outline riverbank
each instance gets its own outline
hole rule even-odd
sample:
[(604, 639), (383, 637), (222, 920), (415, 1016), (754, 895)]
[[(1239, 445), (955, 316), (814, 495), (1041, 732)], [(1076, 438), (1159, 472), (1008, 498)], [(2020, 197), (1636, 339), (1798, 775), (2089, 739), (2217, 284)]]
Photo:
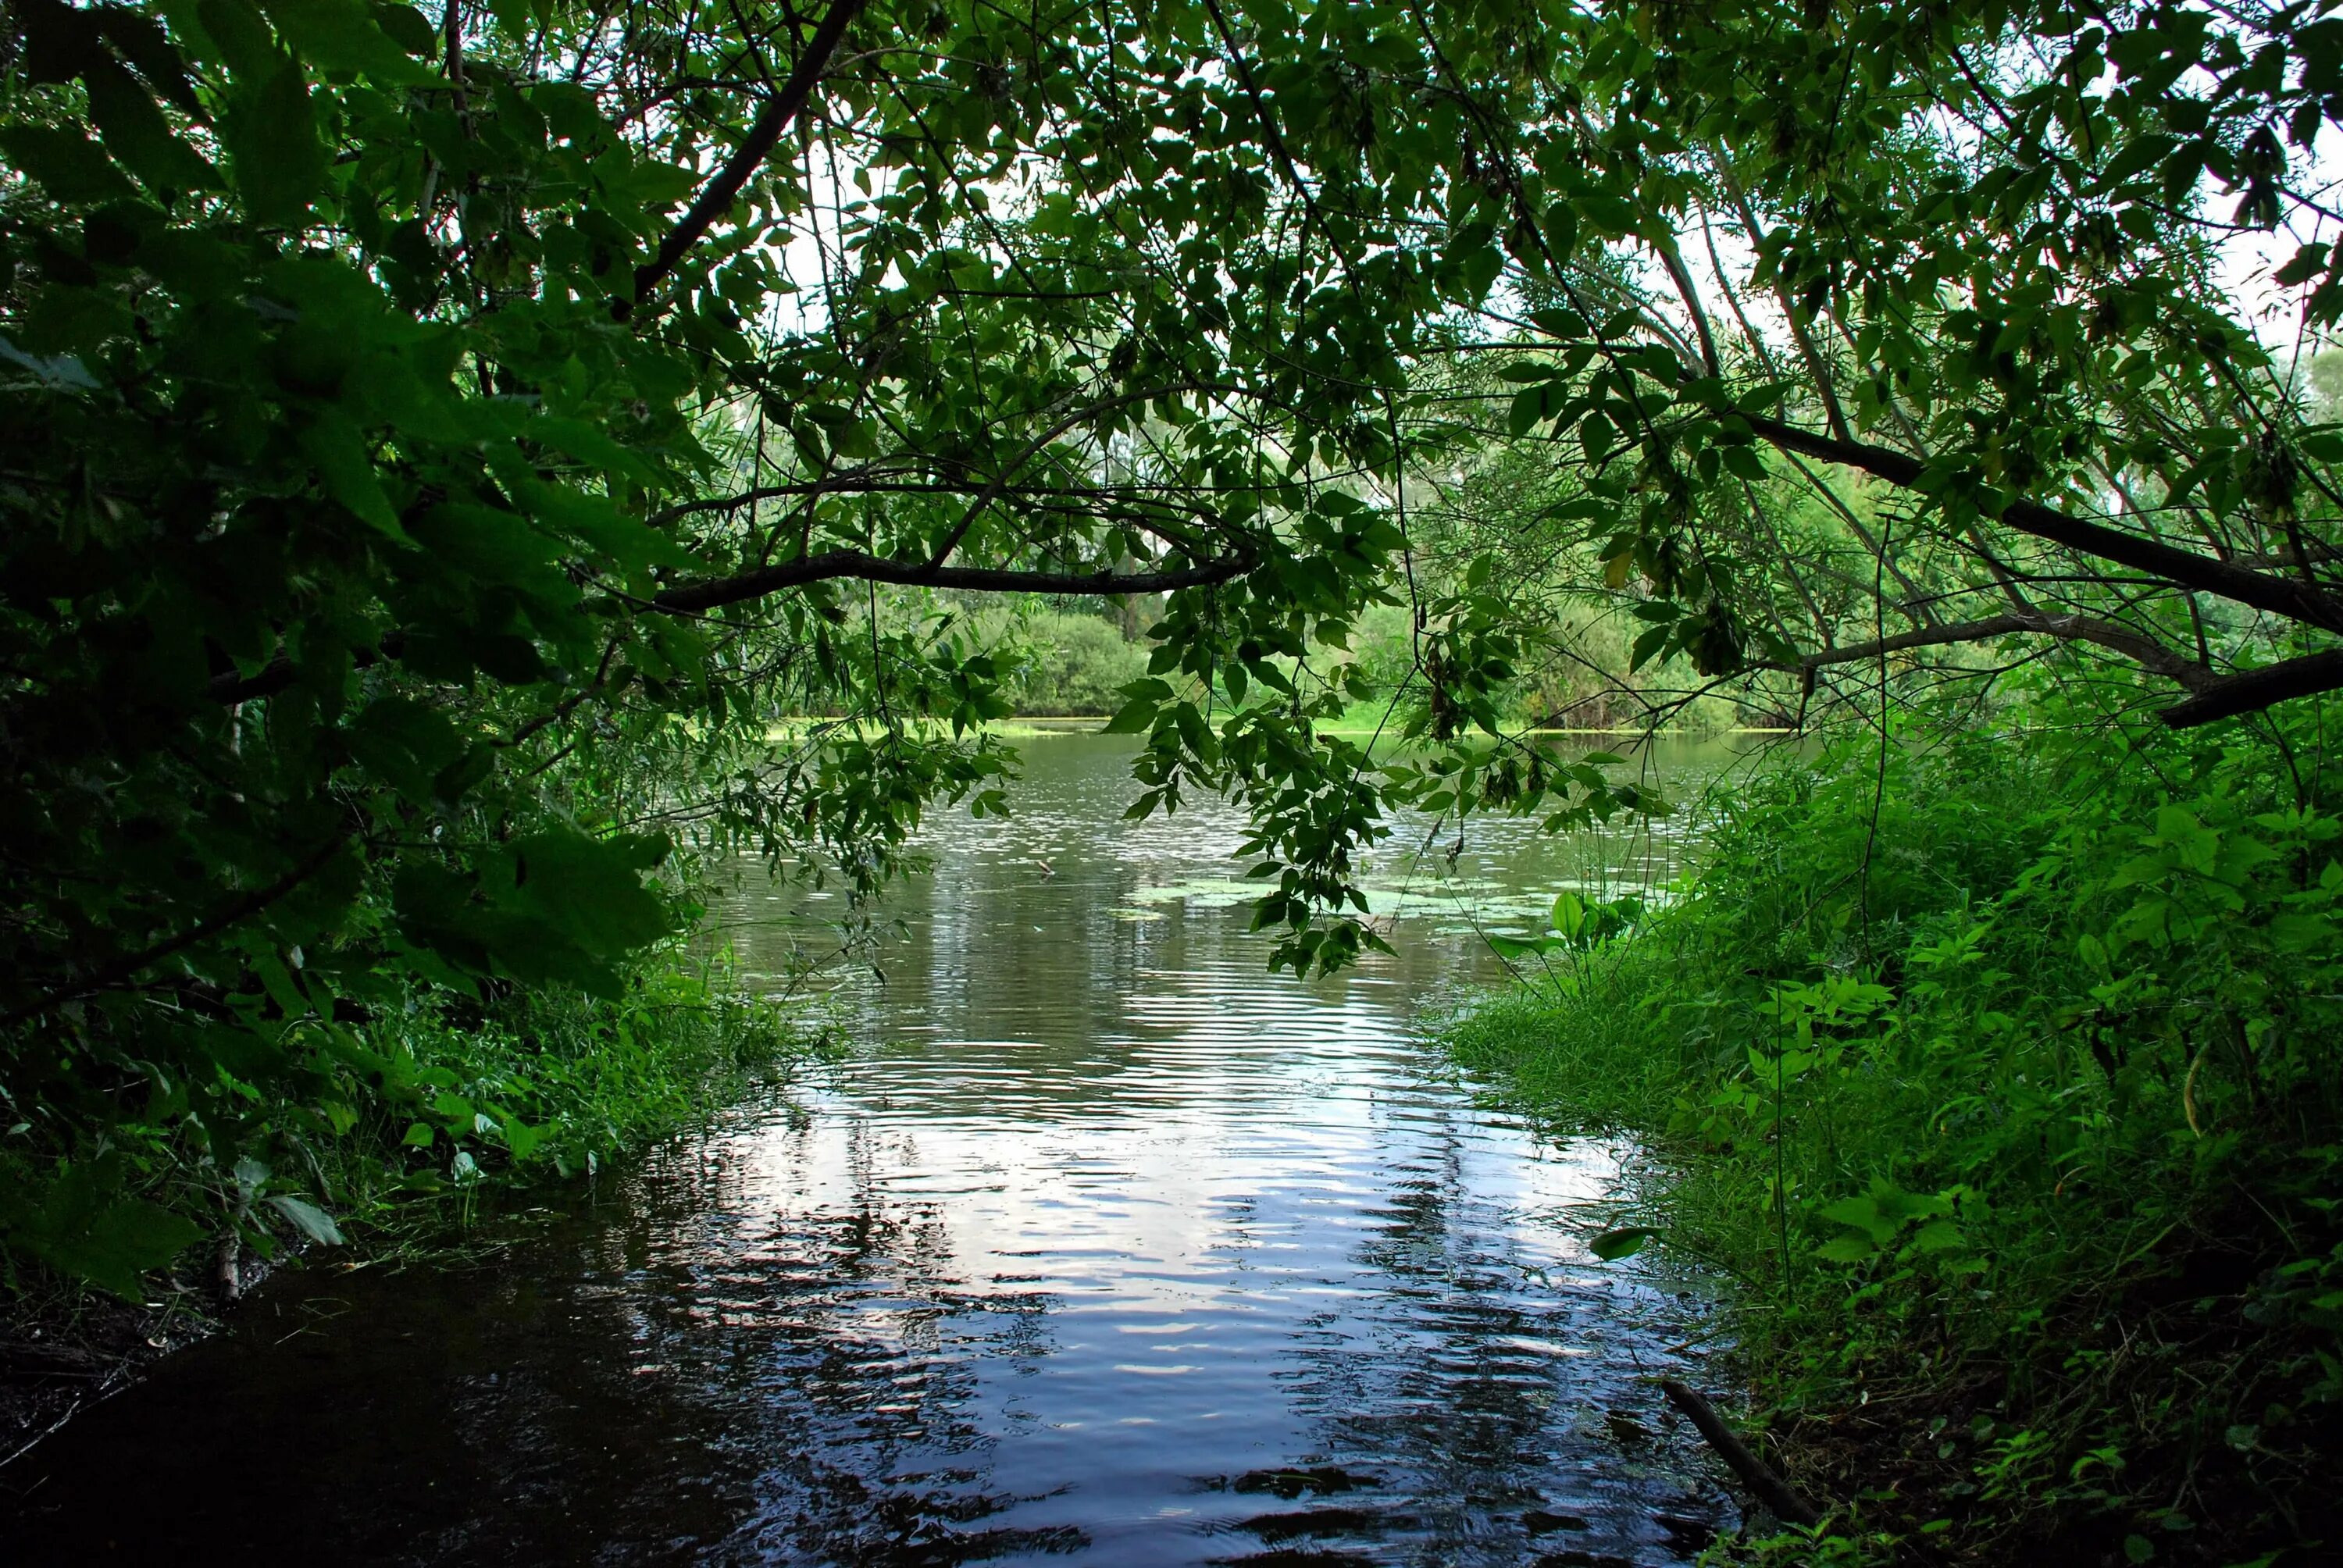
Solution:
[(1786, 1535), (1746, 1548), (1755, 1561), (1872, 1563), (2303, 1563), (2343, 1537), (2330, 1479), (2343, 1448), (2343, 1230), (2338, 1219), (2338, 826), (2318, 809), (2315, 737), (2283, 749), (2238, 733), (2212, 740), (2096, 729), (1853, 747), (1760, 778), (1725, 808), (1699, 872), (1624, 941), (1579, 942), (1557, 928), (1531, 983), (1466, 1013), (1446, 1031), (1453, 1053), (1550, 1124), (1629, 1131), (1649, 1141), (1668, 1171), (1608, 1249), (1674, 1248), (1737, 1282), (1726, 1319), (1765, 1448), (1801, 1490), (1829, 1511), (1821, 1543)]
[[(477, 1248), (482, 1205), (509, 1209), (594, 1177), (608, 1164), (701, 1121), (813, 1049), (769, 1008), (738, 993), (729, 970), (670, 950), (653, 956), (616, 1000), (553, 991), (516, 992), (477, 1006), (447, 1004), (375, 1013), (319, 1045), (312, 1070), (338, 1081), (322, 1115), (260, 1098), (255, 1114), (271, 1120), (268, 1164), (248, 1155), (223, 1172), (176, 1128), (126, 1121), (102, 1155), (48, 1170), (0, 1154), (0, 1181), (15, 1194), (15, 1236), (43, 1235), (47, 1251), (12, 1254), (0, 1310), (0, 1464), (167, 1356), (216, 1332), (244, 1294), (288, 1258), (315, 1252), (314, 1266), (344, 1269), (447, 1257)], [(145, 1230), (176, 1245), (169, 1256), (127, 1259), (109, 1254), (107, 1214), (133, 1204)]]

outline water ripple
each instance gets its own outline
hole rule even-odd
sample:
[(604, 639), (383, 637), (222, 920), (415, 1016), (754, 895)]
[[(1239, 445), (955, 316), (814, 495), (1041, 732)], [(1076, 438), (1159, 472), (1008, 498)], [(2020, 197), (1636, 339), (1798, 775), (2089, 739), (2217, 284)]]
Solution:
[[(984, 1563), (1495, 1565), (1686, 1562), (1732, 1514), (1723, 1490), (1649, 1380), (1684, 1368), (1698, 1303), (1637, 1265), (1596, 1265), (1579, 1241), (1634, 1152), (1615, 1140), (1549, 1142), (1480, 1104), (1415, 1038), (1421, 1010), (1491, 974), (1484, 953), (1416, 922), (1396, 957), (1308, 987), (1266, 973), (1219, 859), (1238, 836), (1225, 810), (1127, 826), (1113, 744), (1068, 739), (1035, 746), (1017, 818), (936, 825), (937, 874), (895, 903), (910, 934), (883, 957), (887, 978), (833, 998), (867, 1049), (656, 1156), (540, 1241), (472, 1272), (284, 1278), (232, 1337), (200, 1349), (65, 1434), (14, 1532), (31, 1561), (86, 1559), (96, 1529), (123, 1551), (397, 1563), (694, 1561), (891, 1568)], [(1507, 829), (1458, 858), (1457, 879), (1526, 907), (1633, 859), (1617, 844), (1571, 854)], [(721, 911), (746, 961), (782, 969), (787, 943), (826, 907), (749, 886)], [(1446, 872), (1392, 860), (1383, 890), (1402, 908)]]

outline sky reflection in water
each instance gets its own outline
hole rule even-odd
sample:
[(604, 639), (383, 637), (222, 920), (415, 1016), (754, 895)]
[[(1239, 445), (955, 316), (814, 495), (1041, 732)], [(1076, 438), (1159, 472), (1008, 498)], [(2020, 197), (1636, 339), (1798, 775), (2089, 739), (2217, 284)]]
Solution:
[[(1548, 1142), (1483, 1107), (1413, 1035), (1413, 1020), (1493, 971), (1472, 920), (1517, 923), (1566, 882), (1622, 882), (1641, 869), (1626, 845), (1561, 846), (1503, 827), (1425, 865), (1390, 857), (1382, 894), (1404, 911), (1397, 956), (1309, 987), (1262, 972), (1267, 949), (1224, 895), (1237, 823), (1219, 808), (1132, 826), (1120, 742), (1072, 736), (1035, 741), (1010, 821), (940, 820), (929, 836), (937, 874), (894, 900), (909, 932), (884, 952), (885, 984), (854, 984), (838, 997), (856, 1053), (676, 1145), (544, 1237), (474, 1272), (286, 1278), (226, 1336), (79, 1422), (42, 1456), (17, 1539), (74, 1558), (191, 1545), (327, 1552), (345, 1561), (705, 1561), (902, 1566), (998, 1562), (1498, 1564), (1684, 1562), (1735, 1513), (1647, 1379), (1687, 1367), (1698, 1302), (1638, 1265), (1596, 1265), (1582, 1246), (1633, 1151), (1598, 1140)], [(750, 882), (719, 911), (749, 968), (772, 970), (825, 902)], [(129, 1507), (114, 1493), (127, 1465), (144, 1483)]]

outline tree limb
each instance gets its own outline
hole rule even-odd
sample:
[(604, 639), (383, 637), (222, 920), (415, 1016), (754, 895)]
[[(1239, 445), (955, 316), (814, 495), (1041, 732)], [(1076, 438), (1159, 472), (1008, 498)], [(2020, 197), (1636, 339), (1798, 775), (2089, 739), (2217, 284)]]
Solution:
[(2330, 649), (2219, 678), (2199, 689), (2193, 697), (2160, 712), (2157, 717), (2171, 729), (2187, 729), (2262, 709), (2288, 699), (2343, 688), (2343, 649)]
[(1168, 571), (1125, 573), (1104, 570), (1090, 574), (918, 564), (891, 560), (857, 550), (839, 549), (801, 557), (752, 572), (670, 588), (646, 602), (649, 608), (671, 613), (695, 613), (765, 597), (786, 588), (817, 581), (844, 578), (900, 585), (983, 591), (1101, 596), (1161, 592), (1226, 582), (1251, 569), (1257, 562), (1250, 549), (1217, 561)]
[(2033, 633), (2106, 647), (2187, 688), (2192, 696), (2157, 713), (2158, 719), (2174, 729), (2188, 729), (2264, 709), (2290, 699), (2343, 689), (2343, 649), (2328, 649), (2225, 677), (2137, 632), (2096, 618), (2028, 610), (1920, 629), (1863, 644), (1820, 649), (1804, 656), (1790, 670), (1807, 675), (1828, 665), (1864, 661), (1916, 648), (1986, 640), (2009, 634)]
[[(842, 578), (980, 592), (1026, 592), (1094, 597), (1164, 592), (1227, 582), (1254, 568), (1258, 555), (1239, 540), (1229, 557), (1192, 567), (1151, 572), (1125, 573), (1104, 570), (1091, 573), (957, 567), (896, 561), (858, 550), (840, 549), (799, 558), (738, 576), (676, 585), (649, 598), (629, 598), (636, 608), (668, 614), (696, 614), (819, 581)], [(296, 665), (282, 650), (250, 678), (227, 672), (209, 681), (209, 696), (224, 705), (265, 699), (288, 688), (297, 677)], [(385, 638), (382, 651), (354, 650), (353, 664), (362, 667), (396, 655), (397, 632)]]
[[(2163, 578), (2180, 588), (2194, 588), (2327, 630), (2343, 632), (2343, 599), (2299, 581), (2268, 576), (2068, 514), (2038, 502), (2019, 498), (2007, 503), (1998, 520), (2033, 537)], [(1760, 437), (1779, 448), (1862, 470), (1907, 488), (1920, 488), (1926, 466), (1909, 455), (1869, 443), (1842, 439), (1742, 410), (1733, 410)]]
[(810, 98), (844, 34), (868, 0), (833, 0), (778, 93), (761, 107), (739, 147), (664, 237), (653, 259), (635, 270), (632, 298), (612, 300), (611, 314), (622, 321), (675, 266), (737, 197)]
[(2079, 615), (2058, 615), (2035, 610), (2016, 610), (1976, 620), (1928, 627), (1862, 644), (1820, 649), (1805, 655), (1795, 668), (1803, 673), (1833, 664), (1865, 661), (1916, 648), (1980, 641), (2010, 635), (2034, 633), (2068, 640), (2089, 642), (2119, 652), (2153, 672), (2168, 677), (2196, 693), (2207, 690), (2222, 681), (2213, 671), (2145, 636), (2111, 622)]
[(131, 979), (148, 967), (178, 953), (263, 910), (298, 888), (327, 865), (351, 837), (354, 828), (347, 825), (301, 861), (270, 884), (246, 893), (188, 929), (140, 951), (106, 964), (83, 980), (49, 991), (0, 1017), (0, 1030), (9, 1029), (66, 1001), (101, 992)]

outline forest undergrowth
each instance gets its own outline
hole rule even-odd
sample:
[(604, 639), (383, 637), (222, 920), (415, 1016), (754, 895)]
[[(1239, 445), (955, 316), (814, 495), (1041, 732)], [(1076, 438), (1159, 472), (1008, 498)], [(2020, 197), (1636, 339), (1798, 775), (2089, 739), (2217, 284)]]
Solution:
[(1606, 1257), (1654, 1245), (1731, 1280), (1724, 1326), (1763, 1444), (1827, 1516), (1816, 1538), (1797, 1530), (1728, 1548), (1748, 1561), (1815, 1563), (2312, 1563), (2342, 1547), (2343, 1331), (2343, 832), (2318, 709), (2180, 736), (2046, 692), (2019, 728), (1927, 715), (1758, 776), (1725, 801), (1700, 869), (1624, 938), (1574, 904), (1523, 950), (1534, 978), (1454, 1022), (1449, 1043), (1512, 1100), (1560, 1126), (1629, 1130), (1649, 1140), (1665, 1171), (1594, 1245)]

